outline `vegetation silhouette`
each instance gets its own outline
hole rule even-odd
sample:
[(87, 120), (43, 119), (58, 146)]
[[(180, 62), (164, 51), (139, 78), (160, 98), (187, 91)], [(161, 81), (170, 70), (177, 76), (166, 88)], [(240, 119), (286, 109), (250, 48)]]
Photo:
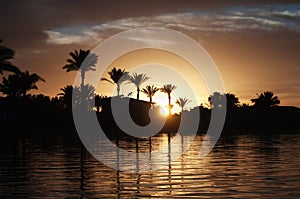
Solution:
[(104, 106), (105, 102), (108, 98), (107, 96), (101, 95), (95, 95), (95, 104), (96, 112), (99, 113), (103, 106)]
[(208, 97), (208, 101), (209, 103), (211, 108), (220, 108), (224, 107), (225, 103), (225, 96), (222, 94), (218, 92), (214, 92), (213, 94)]
[(181, 108), (181, 113), (183, 113), (184, 109), (184, 108), (187, 104), (191, 102), (192, 101), (186, 98), (178, 98), (176, 102), (176, 104), (178, 104)]
[(9, 78), (3, 77), (2, 82), (0, 85), (0, 92), (1, 92), (9, 97), (7, 98), (17, 98), (22, 96), (26, 96), (29, 91), (34, 89), (37, 90), (38, 88), (36, 84), (36, 83), (40, 81), (45, 82), (43, 78), (36, 74), (35, 73), (31, 74), (27, 71), (23, 72), (20, 72), (16, 74), (10, 75), (7, 77)]
[(251, 99), (251, 102), (254, 103), (254, 106), (260, 108), (268, 108), (279, 105), (280, 104), (280, 100), (279, 100), (278, 96), (274, 96), (274, 93), (269, 91), (265, 91), (261, 93), (258, 95), (257, 93), (257, 98)]
[[(95, 70), (98, 58), (88, 50), (76, 50), (70, 53), (71, 58), (67, 60), (67, 64), (63, 67), (67, 72), (74, 71), (81, 71), (81, 86), (75, 88), (71, 85), (67, 85), (59, 90), (62, 91), (52, 98), (41, 94), (34, 95), (29, 92), (38, 89), (37, 83), (46, 81), (41, 76), (27, 71), (23, 72), (17, 69), (11, 62), (15, 52), (2, 44), (1, 43), (0, 47), (0, 74), (4, 71), (9, 71), (15, 73), (2, 78), (0, 89), (2, 96), (0, 96), (0, 124), (4, 132), (11, 132), (10, 135), (18, 135), (39, 134), (41, 129), (52, 134), (66, 135), (76, 132), (72, 116), (72, 108), (82, 108), (87, 111), (94, 111), (99, 119), (99, 123), (108, 136), (118, 138), (125, 137), (137, 141), (136, 139), (129, 136), (118, 127), (114, 120), (111, 110), (111, 102), (112, 98), (116, 97), (121, 100), (128, 100), (128, 97), (124, 97), (120, 95), (120, 88), (121, 84), (126, 82), (135, 84), (137, 91), (137, 99), (129, 98), (129, 107), (130, 115), (135, 123), (142, 126), (148, 125), (150, 121), (149, 112), (155, 117), (161, 119), (167, 119), (160, 133), (176, 134), (180, 124), (181, 114), (172, 114), (171, 93), (176, 89), (176, 85), (168, 84), (164, 85), (162, 88), (158, 88), (153, 85), (149, 85), (141, 89), (142, 84), (146, 82), (150, 77), (145, 74), (140, 74), (134, 73), (131, 75), (124, 69), (118, 68), (114, 68), (108, 72), (109, 78), (101, 78), (102, 81), (107, 81), (117, 86), (117, 96), (109, 97), (97, 94), (95, 94), (95, 88), (90, 85), (84, 83), (86, 72)], [(183, 98), (179, 97), (176, 102), (181, 108), (181, 113), (185, 113), (188, 118), (195, 111), (199, 112), (201, 117), (199, 123), (198, 133), (206, 133), (210, 120), (212, 109), (224, 109), (226, 100), (227, 115), (223, 131), (223, 134), (230, 133), (263, 133), (265, 134), (277, 132), (299, 132), (300, 108), (289, 106), (279, 106), (280, 102), (279, 98), (270, 91), (264, 91), (255, 98), (250, 100), (254, 105), (245, 104), (241, 104), (238, 97), (234, 94), (230, 93), (221, 93), (215, 92), (208, 97), (209, 107), (203, 107), (202, 104), (189, 110), (185, 110), (186, 105), (191, 101), (187, 98)], [(158, 91), (166, 93), (168, 98), (168, 117), (162, 116), (159, 112), (159, 105), (153, 102), (152, 98)], [(144, 101), (139, 99), (140, 90), (149, 97), (149, 101)], [(85, 63), (83, 67), (81, 63)]]
[(7, 71), (15, 73), (17, 73), (21, 72), (18, 67), (14, 66), (11, 62), (10, 60), (14, 58), (15, 52), (11, 49), (2, 44), (3, 41), (0, 37), (0, 73), (2, 76), (3, 72), (3, 71)]
[(92, 111), (95, 106), (94, 100), (95, 94), (95, 88), (92, 86), (88, 84), (87, 84), (82, 87), (78, 88), (79, 87), (75, 87), (75, 93), (73, 93), (73, 99), (72, 104), (73, 102), (73, 108), (78, 108), (80, 107), (89, 111)]
[(149, 77), (145, 74), (141, 74), (133, 73), (134, 74), (130, 75), (129, 74), (128, 81), (136, 86), (137, 90), (137, 100), (139, 100), (140, 86), (148, 80), (151, 78)]
[(239, 101), (238, 97), (234, 96), (236, 95), (231, 93), (226, 93), (225, 95), (226, 97), (227, 109), (233, 109), (239, 107), (240, 102)]
[(162, 88), (160, 88), (160, 91), (166, 93), (168, 96), (168, 114), (171, 115), (171, 95), (172, 91), (176, 89), (176, 86), (171, 84), (166, 84), (165, 86), (164, 84)]
[(69, 55), (71, 56), (71, 60), (69, 57), (66, 61), (67, 61), (67, 64), (63, 66), (63, 69), (65, 69), (67, 73), (68, 72), (75, 71), (79, 71), (81, 74), (81, 86), (82, 88), (85, 84), (84, 85), (85, 76), (86, 72), (90, 71), (94, 71), (96, 70), (96, 66), (98, 59), (98, 58), (95, 54), (91, 54), (90, 51), (91, 50), (84, 50), (80, 49), (79, 51), (75, 50), (74, 52), (70, 52)]
[(117, 96), (120, 96), (120, 85), (126, 81), (128, 81), (128, 72), (125, 71), (125, 69), (118, 69), (114, 67), (111, 71), (108, 72), (108, 73), (110, 77), (110, 79), (105, 78), (101, 78), (101, 81), (106, 81), (112, 84), (116, 84), (117, 88)]
[(211, 108), (220, 108), (224, 107), (226, 101), (226, 108), (232, 110), (230, 109), (234, 109), (240, 106), (240, 103), (238, 98), (235, 94), (229, 93), (222, 94), (218, 92), (214, 92), (213, 94), (208, 97), (208, 101)]
[(149, 103), (152, 104), (152, 99), (156, 92), (158, 92), (160, 89), (154, 86), (155, 85), (149, 86), (149, 85), (147, 86), (141, 90), (143, 93), (147, 95), (148, 98), (149, 96)]
[(59, 95), (60, 108), (67, 110), (71, 110), (72, 106), (72, 100), (73, 86), (71, 85), (66, 85), (65, 87), (60, 89), (62, 92), (57, 94), (58, 97)]

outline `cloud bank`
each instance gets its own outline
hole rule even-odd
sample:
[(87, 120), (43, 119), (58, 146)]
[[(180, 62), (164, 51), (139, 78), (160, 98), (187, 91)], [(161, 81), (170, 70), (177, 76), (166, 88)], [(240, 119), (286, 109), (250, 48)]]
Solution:
[(300, 33), (300, 4), (298, 5), (286, 5), (246, 7), (235, 7), (211, 11), (198, 11), (175, 13), (164, 14), (152, 16), (137, 17), (133, 17), (110, 21), (106, 23), (90, 25), (91, 26), (74, 26), (58, 28), (45, 31), (48, 37), (47, 39), (47, 43), (54, 44), (81, 44), (94, 42), (98, 42), (116, 33), (134, 28), (149, 27), (162, 27), (190, 33), (202, 33), (209, 34), (217, 32), (232, 32), (255, 31), (288, 31)]

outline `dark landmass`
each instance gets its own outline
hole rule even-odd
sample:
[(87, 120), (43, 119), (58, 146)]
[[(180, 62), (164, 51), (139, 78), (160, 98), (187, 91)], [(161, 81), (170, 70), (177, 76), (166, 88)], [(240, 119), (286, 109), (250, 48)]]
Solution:
[[(22, 99), (10, 100), (2, 98), (0, 104), (0, 109), (1, 137), (28, 136), (72, 136), (77, 135), (73, 119), (72, 112), (70, 109), (61, 109), (54, 102), (46, 101), (33, 101)], [(242, 107), (236, 107), (228, 108), (226, 119), (222, 135), (241, 133), (254, 134), (295, 133), (299, 133), (300, 127), (300, 108), (289, 106), (277, 106), (265, 108), (250, 106), (244, 106)], [(121, 130), (115, 122), (112, 115), (110, 105), (111, 98), (106, 98), (101, 105), (101, 111), (96, 112), (100, 125), (108, 137), (131, 137)], [(149, 115), (150, 103), (145, 101), (130, 99), (129, 109), (131, 117), (136, 124), (144, 126), (151, 122)], [(211, 113), (211, 109), (200, 106), (188, 111), (183, 111), (187, 116), (193, 111), (199, 111), (200, 115), (199, 127), (197, 133), (202, 134), (206, 133), (210, 121)], [(181, 115), (178, 113), (168, 117), (164, 126), (159, 133), (167, 133), (176, 134), (180, 123)], [(165, 119), (157, 112), (156, 116)]]

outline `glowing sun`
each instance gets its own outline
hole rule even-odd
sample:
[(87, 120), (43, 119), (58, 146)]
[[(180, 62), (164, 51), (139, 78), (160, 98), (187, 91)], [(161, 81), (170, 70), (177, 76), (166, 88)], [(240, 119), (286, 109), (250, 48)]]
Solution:
[(167, 108), (164, 106), (160, 106), (160, 114), (164, 116), (168, 116), (169, 114), (168, 108)]

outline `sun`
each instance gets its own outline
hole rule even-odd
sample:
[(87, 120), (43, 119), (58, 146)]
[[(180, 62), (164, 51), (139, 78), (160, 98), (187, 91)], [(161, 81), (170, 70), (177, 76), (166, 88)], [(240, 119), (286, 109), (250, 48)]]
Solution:
[(166, 116), (170, 115), (169, 114), (168, 109), (164, 106), (160, 106), (160, 110), (159, 110), (161, 115)]
[[(164, 93), (159, 93), (153, 97), (153, 102), (155, 102), (159, 109), (158, 109), (160, 114), (163, 116), (169, 116), (169, 108), (168, 110), (169, 105), (168, 98), (166, 94)], [(182, 110), (180, 108), (176, 103), (176, 96), (172, 95), (171, 104), (172, 109), (171, 107), (172, 114), (177, 113), (178, 113)]]
[(168, 105), (168, 98), (162, 93), (158, 93), (153, 99), (153, 100), (159, 107), (159, 111), (162, 116), (168, 116), (169, 114), (168, 107), (167, 109)]

